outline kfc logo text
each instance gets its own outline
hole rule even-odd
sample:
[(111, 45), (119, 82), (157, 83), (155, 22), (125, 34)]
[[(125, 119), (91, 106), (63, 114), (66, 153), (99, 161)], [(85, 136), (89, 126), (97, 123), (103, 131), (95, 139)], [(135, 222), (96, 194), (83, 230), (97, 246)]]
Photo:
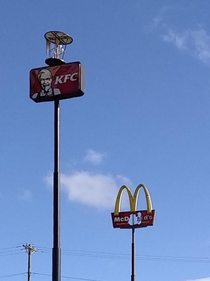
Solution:
[(66, 83), (68, 80), (72, 82), (77, 81), (78, 77), (78, 72), (74, 72), (76, 73), (63, 75), (57, 76), (55, 78), (55, 83), (54, 83), (55, 85), (60, 84)]

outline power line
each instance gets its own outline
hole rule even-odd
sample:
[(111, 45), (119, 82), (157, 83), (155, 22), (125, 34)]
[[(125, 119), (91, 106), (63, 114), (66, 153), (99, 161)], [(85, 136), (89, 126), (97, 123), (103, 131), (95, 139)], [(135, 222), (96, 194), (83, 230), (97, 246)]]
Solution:
[(23, 273), (12, 274), (6, 275), (0, 275), (0, 279), (4, 278), (8, 278), (16, 276), (24, 275), (28, 274), (25, 272)]
[[(136, 260), (150, 261), (165, 262), (169, 262), (202, 263), (210, 263), (210, 258), (208, 257), (201, 257), (179, 256), (172, 256), (152, 255), (136, 255)], [(130, 259), (130, 254), (123, 253), (105, 252), (87, 251), (83, 251), (66, 249), (62, 249), (62, 255), (68, 255), (76, 257), (87, 257), (91, 258), (110, 259)], [(9, 256), (15, 255), (24, 253), (23, 252), (18, 245), (14, 247), (10, 247), (0, 248), (0, 257)], [(52, 249), (51, 248), (43, 247), (39, 247), (39, 251), (44, 254), (51, 254)], [(38, 250), (34, 248), (36, 251)]]
[(11, 255), (20, 254), (21, 252), (20, 248), (19, 250), (18, 247), (8, 247), (6, 248), (1, 248), (0, 251), (0, 257), (2, 256), (6, 256)]
[[(159, 255), (155, 256), (151, 255), (137, 255), (136, 258), (137, 260), (152, 261), (177, 262), (181, 262), (210, 263), (210, 258), (206, 257), (199, 257), (179, 256), (165, 256)], [(120, 253), (103, 252), (85, 251), (62, 249), (62, 255), (69, 255), (79, 257), (101, 258), (116, 259), (130, 259), (130, 254)], [(40, 248), (42, 249), (42, 253), (50, 253), (50, 248)]]
[[(78, 280), (91, 281), (101, 281), (98, 279), (93, 279), (81, 278), (77, 277), (65, 276), (62, 275), (61, 277), (63, 278), (70, 279)], [(50, 276), (51, 276), (51, 274), (39, 273), (34, 272), (31, 274), (35, 275)]]
[[(67, 279), (77, 280), (90, 281), (102, 281), (98, 279), (93, 279), (83, 278), (68, 276), (61, 276), (62, 278)], [(4, 278), (8, 278), (18, 276), (24, 275), (23, 276), (27, 275), (27, 272), (23, 272), (23, 273), (10, 274), (6, 275), (0, 275), (0, 279)], [(50, 277), (53, 275), (45, 273), (31, 272), (31, 275), (49, 276)]]
[(8, 250), (16, 248), (15, 249), (18, 247), (20, 246), (17, 246), (13, 247), (15, 246), (11, 247), (1, 248), (0, 251)]
[(22, 254), (22, 252), (9, 252), (5, 253), (0, 253), (0, 257), (9, 256)]

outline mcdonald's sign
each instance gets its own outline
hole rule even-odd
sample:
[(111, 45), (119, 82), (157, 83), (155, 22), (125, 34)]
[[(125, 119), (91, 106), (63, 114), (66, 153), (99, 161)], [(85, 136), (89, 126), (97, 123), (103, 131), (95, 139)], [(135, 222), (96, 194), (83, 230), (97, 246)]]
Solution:
[[(152, 204), (150, 195), (148, 190), (143, 184), (139, 184), (136, 189), (134, 193), (134, 195), (132, 195), (131, 190), (125, 185), (122, 186), (119, 191), (116, 200), (114, 213), (111, 214), (112, 218), (113, 226), (115, 228), (139, 228), (143, 227), (152, 226), (154, 223), (155, 210), (152, 209)], [(129, 198), (130, 207), (130, 211), (124, 212), (120, 212), (121, 199), (122, 193), (124, 189), (126, 190)], [(147, 206), (147, 210), (138, 210), (136, 209), (137, 205), (138, 195), (141, 188), (143, 188), (145, 194)]]

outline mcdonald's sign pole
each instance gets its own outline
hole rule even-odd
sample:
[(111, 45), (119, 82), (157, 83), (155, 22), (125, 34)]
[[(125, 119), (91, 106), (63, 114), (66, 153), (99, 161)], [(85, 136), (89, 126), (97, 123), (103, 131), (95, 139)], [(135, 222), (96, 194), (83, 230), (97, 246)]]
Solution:
[(53, 238), (52, 261), (52, 281), (61, 281), (61, 260), (60, 237), (60, 189), (59, 154), (60, 144), (59, 146), (60, 126), (60, 107), (59, 103), (61, 99), (65, 99), (82, 96), (84, 94), (83, 69), (81, 62), (65, 63), (63, 59), (65, 53), (66, 45), (73, 43), (73, 38), (69, 35), (63, 32), (57, 31), (50, 31), (45, 34), (47, 57), (48, 57), (45, 61), (48, 66), (30, 70), (30, 98), (37, 103), (41, 102), (54, 101), (54, 163), (53, 186)]
[[(119, 189), (118, 194), (116, 199), (115, 208), (114, 212), (111, 214), (112, 218), (113, 227), (116, 228), (128, 229), (132, 229), (132, 258), (131, 265), (132, 263), (131, 281), (135, 281), (135, 229), (154, 225), (155, 210), (152, 209), (152, 203), (150, 195), (148, 190), (145, 185), (139, 184), (136, 189), (133, 196), (130, 189), (125, 185), (124, 185)], [(129, 198), (130, 207), (130, 211), (120, 212), (121, 199), (122, 193), (124, 189), (126, 190)], [(143, 188), (145, 194), (147, 206), (147, 210), (137, 210), (137, 205), (138, 195), (141, 188)]]
[(135, 228), (132, 228), (132, 270), (131, 277), (131, 281), (135, 281)]

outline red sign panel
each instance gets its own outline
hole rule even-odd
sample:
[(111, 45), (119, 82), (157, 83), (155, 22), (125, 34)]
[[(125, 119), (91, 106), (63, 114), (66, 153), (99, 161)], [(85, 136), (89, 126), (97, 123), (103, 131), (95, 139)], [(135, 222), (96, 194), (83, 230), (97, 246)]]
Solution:
[(44, 67), (30, 70), (30, 98), (36, 102), (51, 101), (57, 99), (64, 99), (76, 97), (84, 95), (84, 74), (83, 67), (80, 62), (75, 62), (51, 67)]
[(141, 210), (143, 211), (127, 212), (121, 212), (117, 215), (114, 215), (114, 213), (111, 214), (112, 216), (113, 227), (116, 228), (139, 228), (143, 227), (152, 226), (154, 223), (155, 210), (151, 210), (153, 211), (150, 213), (147, 212), (147, 210)]

